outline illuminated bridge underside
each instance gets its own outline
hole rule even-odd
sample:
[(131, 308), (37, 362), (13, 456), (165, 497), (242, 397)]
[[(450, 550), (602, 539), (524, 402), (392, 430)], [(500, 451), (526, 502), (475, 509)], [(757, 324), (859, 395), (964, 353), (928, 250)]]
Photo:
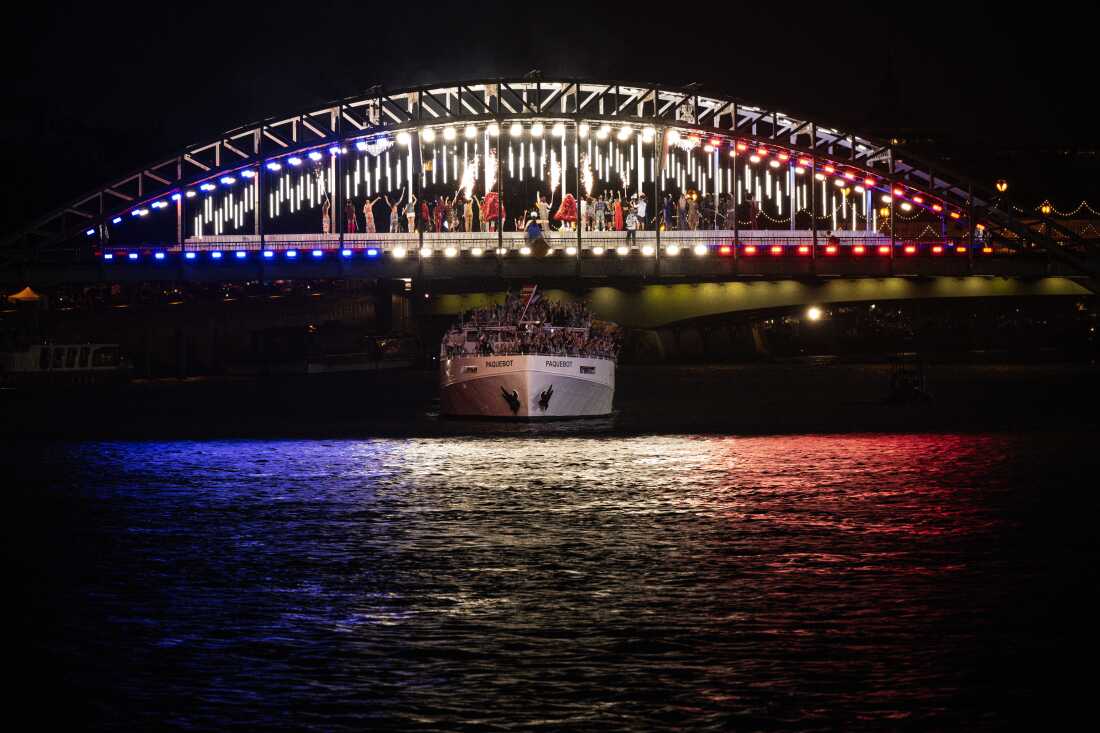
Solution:
[[(307, 241), (321, 230), (321, 200), (332, 197), (331, 248), (345, 246), (344, 202), (351, 200), (361, 223), (363, 199), (409, 186), (423, 200), (455, 192), (468, 166), (479, 173), (474, 195), (503, 190), (504, 200), (530, 206), (535, 190), (557, 194), (622, 189), (650, 196), (649, 219), (663, 195), (695, 191), (705, 197), (728, 193), (754, 198), (760, 215), (740, 209), (746, 228), (800, 229), (885, 232), (887, 219), (890, 239), (949, 239), (973, 249), (990, 245), (1041, 250), (1093, 279), (1098, 275), (1095, 245), (1044, 214), (1019, 220), (999, 195), (888, 143), (730, 98), (636, 83), (527, 79), (493, 79), (388, 91), (379, 89), (317, 108), (240, 127), (114, 180), (56, 210), (0, 244), (0, 262), (23, 267), (45, 261), (70, 263), (116, 250), (170, 251), (219, 248), (238, 235), (258, 237), (257, 250), (279, 241)], [(496, 176), (485, 163), (498, 151)], [(738, 229), (736, 212), (724, 228)]]
[[(1069, 278), (1051, 277), (1028, 281), (1012, 278), (970, 277), (941, 277), (926, 279), (886, 277), (808, 283), (789, 280), (658, 285), (627, 289), (605, 286), (595, 287), (582, 294), (598, 317), (634, 328), (656, 328), (692, 319), (742, 311), (789, 308), (803, 305), (937, 298), (1053, 296), (1087, 296), (1091, 292)], [(467, 309), (503, 301), (504, 293), (435, 294), (429, 311), (436, 315), (454, 315)], [(579, 296), (574, 292), (549, 290), (546, 296), (561, 300), (570, 300)]]

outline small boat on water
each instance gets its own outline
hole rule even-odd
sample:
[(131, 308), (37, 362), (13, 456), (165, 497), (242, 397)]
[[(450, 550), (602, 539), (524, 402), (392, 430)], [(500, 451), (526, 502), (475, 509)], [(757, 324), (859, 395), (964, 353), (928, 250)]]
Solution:
[(84, 344), (49, 344), (33, 346), (26, 349), (0, 352), (0, 383), (15, 386), (90, 384), (128, 380), (130, 376), (130, 367), (121, 355), (119, 344)]
[(440, 357), (440, 377), (441, 413), (448, 416), (497, 418), (527, 420), (532, 419), (593, 417), (611, 414), (615, 387), (615, 372), (619, 343), (618, 328), (613, 324), (595, 321), (582, 302), (562, 303), (541, 298), (534, 287), (525, 297), (508, 296), (504, 303), (467, 312), (442, 338)]

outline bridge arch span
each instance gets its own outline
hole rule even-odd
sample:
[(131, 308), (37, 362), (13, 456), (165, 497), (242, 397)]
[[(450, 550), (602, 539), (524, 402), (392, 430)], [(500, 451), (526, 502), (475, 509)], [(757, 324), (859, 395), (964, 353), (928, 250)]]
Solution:
[[(1043, 249), (1093, 278), (1097, 275), (1093, 244), (1045, 214), (1021, 220), (1001, 195), (891, 143), (700, 89), (614, 81), (525, 78), (472, 80), (390, 90), (378, 88), (322, 106), (241, 126), (106, 182), (0, 242), (0, 257), (9, 264), (90, 257), (123, 246), (155, 256), (213, 247), (255, 249), (309, 246), (337, 251), (374, 242), (384, 254), (413, 250), (408, 239), (415, 234), (417, 251), (424, 250), (424, 228), (437, 230), (427, 248), (447, 249), (446, 235), (458, 239), (455, 218), (411, 210), (410, 229), (400, 208), (395, 232), (386, 206), (373, 215), (392, 232), (372, 236), (362, 205), (384, 195), (424, 204), (458, 191), (480, 198), (479, 209), (496, 193), (507, 206), (485, 206), (483, 228), (512, 228), (505, 214), (532, 205), (536, 190), (549, 198), (614, 191), (648, 196), (647, 224), (663, 223), (656, 205), (670, 195), (695, 201), (677, 213), (676, 228), (699, 228), (694, 209), (713, 200), (713, 225), (734, 232), (782, 229), (810, 231), (816, 246), (819, 231), (876, 231), (894, 238), (949, 237), (974, 245)], [(443, 219), (453, 228), (441, 233)]]

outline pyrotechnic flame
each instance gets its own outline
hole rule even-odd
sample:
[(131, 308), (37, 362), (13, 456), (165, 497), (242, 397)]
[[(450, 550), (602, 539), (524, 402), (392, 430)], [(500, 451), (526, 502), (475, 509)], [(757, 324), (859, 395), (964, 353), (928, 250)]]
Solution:
[(581, 158), (582, 180), (586, 196), (590, 196), (591, 194), (594, 183), (594, 177), (591, 168), (588, 156), (587, 154), (583, 154)]
[(561, 184), (561, 167), (556, 157), (556, 154), (552, 152), (551, 156), (550, 171), (551, 199)]
[(485, 192), (487, 193), (491, 191), (495, 185), (497, 172), (497, 153), (496, 149), (490, 149), (485, 158)]
[(465, 199), (471, 199), (474, 188), (477, 182), (480, 156), (475, 155), (473, 159), (465, 161), (465, 164), (461, 180), (461, 186), (464, 191)]
[(624, 193), (628, 191), (630, 187), (630, 171), (628, 167), (624, 167), (621, 172), (621, 176), (623, 184)]

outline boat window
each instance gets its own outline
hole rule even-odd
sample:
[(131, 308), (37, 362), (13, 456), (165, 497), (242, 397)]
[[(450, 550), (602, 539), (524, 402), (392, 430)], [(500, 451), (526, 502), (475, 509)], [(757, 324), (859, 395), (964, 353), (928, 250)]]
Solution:
[(88, 366), (90, 352), (90, 348), (86, 346), (80, 348), (79, 361), (79, 365), (82, 369)]
[(93, 352), (92, 359), (92, 363), (93, 367), (112, 367), (117, 365), (118, 361), (118, 349), (115, 347), (102, 347)]
[(69, 347), (66, 351), (65, 367), (70, 369), (75, 367), (76, 363), (78, 349), (75, 347)]
[(580, 366), (580, 373), (585, 374), (594, 374), (596, 370), (594, 366)]
[(465, 366), (463, 370), (463, 373), (476, 373), (477, 371), (477, 367), (475, 366)]
[(58, 347), (54, 348), (53, 355), (52, 368), (62, 368), (63, 366), (65, 348)]
[(39, 370), (46, 370), (49, 368), (50, 358), (50, 350), (47, 346), (40, 349), (39, 360)]

